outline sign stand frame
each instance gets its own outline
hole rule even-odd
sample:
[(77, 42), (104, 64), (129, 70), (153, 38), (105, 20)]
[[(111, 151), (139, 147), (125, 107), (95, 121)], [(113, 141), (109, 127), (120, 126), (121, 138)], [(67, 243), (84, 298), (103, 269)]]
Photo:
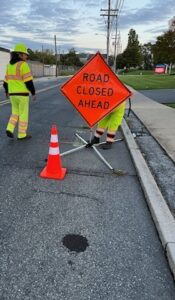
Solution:
[[(65, 156), (74, 152), (76, 152), (85, 148), (88, 143), (87, 141), (82, 138), (79, 134), (75, 133), (75, 135), (80, 141), (84, 143), (84, 145), (82, 145), (76, 148), (72, 149), (71, 149), (60, 154), (61, 158), (63, 156)], [(95, 144), (88, 148), (92, 148), (96, 153), (99, 157), (110, 170), (114, 171), (114, 169), (107, 161), (97, 149), (96, 147), (97, 147), (103, 144), (106, 144), (106, 142), (102, 142), (98, 144)], [(123, 138), (119, 139), (113, 141), (115, 142), (118, 142), (123, 141)], [(92, 138), (92, 129), (90, 129), (90, 142)]]

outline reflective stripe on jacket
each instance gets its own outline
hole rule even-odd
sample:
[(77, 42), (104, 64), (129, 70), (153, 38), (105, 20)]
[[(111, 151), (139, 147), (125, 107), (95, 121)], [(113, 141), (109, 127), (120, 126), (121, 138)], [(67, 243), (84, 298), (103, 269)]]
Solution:
[(8, 92), (11, 93), (29, 93), (29, 91), (26, 85), (25, 86), (25, 82), (32, 80), (34, 80), (33, 79), (29, 66), (26, 62), (22, 61), (20, 61), (14, 64), (10, 64), (10, 63), (7, 65), (5, 79), (4, 81), (7, 82), (8, 86)]

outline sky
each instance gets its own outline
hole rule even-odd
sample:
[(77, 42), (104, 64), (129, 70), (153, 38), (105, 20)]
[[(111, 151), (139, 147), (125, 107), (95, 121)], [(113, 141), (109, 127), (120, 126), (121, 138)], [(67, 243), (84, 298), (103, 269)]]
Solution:
[[(72, 47), (78, 52), (83, 52), (94, 53), (99, 50), (102, 53), (106, 53), (107, 17), (101, 16), (104, 12), (100, 9), (108, 9), (108, 0), (16, 0), (1, 0), (0, 7), (0, 47), (13, 49), (14, 45), (21, 42), (26, 44), (28, 48), (35, 50), (50, 49), (54, 50), (54, 35), (56, 35), (58, 53), (67, 53)], [(138, 35), (139, 42), (142, 44), (149, 42), (153, 43), (156, 41), (156, 37), (164, 33), (168, 28), (168, 22), (175, 14), (175, 0), (124, 0), (118, 18), (117, 35), (121, 42), (120, 47), (121, 52), (126, 48), (128, 39), (128, 33), (131, 28), (135, 30)], [(110, 45), (110, 54), (113, 54), (114, 46), (113, 47), (116, 26), (114, 20), (111, 20)], [(111, 0), (111, 8), (115, 8), (121, 2), (116, 0)]]

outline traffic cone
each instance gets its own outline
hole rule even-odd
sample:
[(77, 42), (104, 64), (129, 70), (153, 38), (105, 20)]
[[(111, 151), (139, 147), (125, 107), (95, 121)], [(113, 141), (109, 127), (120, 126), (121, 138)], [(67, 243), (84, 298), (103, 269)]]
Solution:
[(49, 151), (46, 168), (44, 168), (40, 174), (40, 177), (45, 178), (51, 179), (55, 179), (59, 180), (64, 179), (66, 172), (66, 168), (62, 168), (59, 149), (58, 136), (56, 125), (53, 125), (51, 129), (51, 135)]

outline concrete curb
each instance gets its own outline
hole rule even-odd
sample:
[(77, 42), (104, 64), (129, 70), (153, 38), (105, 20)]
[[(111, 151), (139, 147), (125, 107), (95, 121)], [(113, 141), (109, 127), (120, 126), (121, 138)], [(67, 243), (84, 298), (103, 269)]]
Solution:
[(166, 202), (163, 197), (142, 155), (138, 146), (135, 141), (127, 124), (123, 118), (123, 120), (121, 128), (136, 169), (138, 175), (150, 210), (162, 244), (167, 256), (170, 267), (172, 272), (175, 280), (175, 222), (174, 218), (171, 213)]

